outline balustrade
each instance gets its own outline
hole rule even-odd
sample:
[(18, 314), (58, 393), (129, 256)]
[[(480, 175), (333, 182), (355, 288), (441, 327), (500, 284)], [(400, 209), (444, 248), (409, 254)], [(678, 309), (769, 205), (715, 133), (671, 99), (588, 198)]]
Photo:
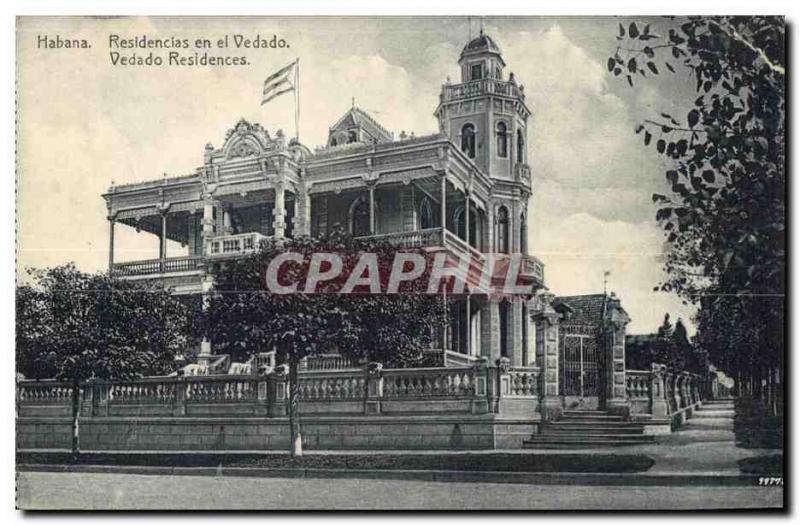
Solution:
[(258, 398), (258, 380), (250, 376), (204, 376), (187, 378), (185, 393), (187, 401), (191, 403), (224, 403), (246, 401), (252, 401)]
[(508, 371), (509, 381), (509, 386), (508, 397), (527, 397), (538, 396), (539, 390), (539, 367), (531, 367), (523, 368), (513, 368)]
[(19, 381), (17, 387), (17, 398), (20, 403), (41, 404), (66, 404), (71, 403), (73, 387), (71, 384), (67, 383), (51, 381), (37, 381), (25, 382)]
[(189, 256), (185, 257), (177, 257), (161, 259), (156, 259), (115, 263), (113, 267), (112, 273), (117, 276), (126, 277), (172, 273), (195, 271), (201, 268), (203, 258), (198, 256)]
[(496, 79), (491, 79), (487, 78), (459, 84), (448, 85), (444, 86), (441, 96), (443, 101), (448, 101), (464, 99), (481, 96), (487, 94), (492, 94), (519, 98), (524, 100), (524, 95), (520, 89), (515, 83)]
[(383, 374), (383, 397), (396, 398), (430, 397), (435, 396), (472, 396), (475, 391), (475, 378), (473, 369), (437, 368), (429, 368), (425, 369), (404, 369), (386, 370)]

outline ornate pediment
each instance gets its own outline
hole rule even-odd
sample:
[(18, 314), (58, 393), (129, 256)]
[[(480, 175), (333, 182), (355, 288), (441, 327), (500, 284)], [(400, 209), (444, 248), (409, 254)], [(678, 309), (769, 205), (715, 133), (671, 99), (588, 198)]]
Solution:
[(265, 153), (285, 149), (285, 137), (280, 129), (274, 138), (270, 137), (269, 132), (257, 123), (251, 123), (242, 118), (233, 128), (227, 131), (224, 145), (221, 149), (213, 152), (213, 156), (221, 156), (227, 159), (235, 159), (260, 156)]

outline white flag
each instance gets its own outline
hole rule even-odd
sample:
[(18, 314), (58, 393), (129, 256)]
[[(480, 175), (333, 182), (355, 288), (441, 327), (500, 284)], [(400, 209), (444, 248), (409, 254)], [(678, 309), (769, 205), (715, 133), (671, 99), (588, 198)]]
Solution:
[(293, 81), (297, 60), (279, 70), (265, 79), (262, 97), (262, 105), (275, 98), (283, 94), (294, 90), (295, 86)]

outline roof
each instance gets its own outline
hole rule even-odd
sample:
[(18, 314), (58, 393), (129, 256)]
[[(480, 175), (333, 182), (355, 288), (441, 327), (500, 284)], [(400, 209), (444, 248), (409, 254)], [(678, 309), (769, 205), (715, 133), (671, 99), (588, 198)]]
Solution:
[(572, 310), (572, 314), (567, 322), (575, 324), (602, 325), (607, 297), (605, 294), (591, 294), (589, 295), (565, 296), (556, 297), (554, 301), (558, 304), (564, 304)]
[(463, 49), (461, 55), (476, 53), (486, 51), (500, 54), (500, 48), (492, 38), (485, 34), (481, 31), (479, 36), (469, 41)]
[(392, 140), (391, 133), (385, 128), (375, 119), (365, 111), (353, 105), (330, 129), (329, 131), (350, 129), (356, 127), (364, 128), (380, 142), (383, 142)]

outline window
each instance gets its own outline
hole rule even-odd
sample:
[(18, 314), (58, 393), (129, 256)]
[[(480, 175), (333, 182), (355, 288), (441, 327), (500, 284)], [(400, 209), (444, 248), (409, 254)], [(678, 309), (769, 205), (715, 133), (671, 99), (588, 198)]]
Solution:
[(461, 130), (461, 150), (470, 158), (475, 158), (476, 148), (476, 138), (475, 125), (468, 123), (463, 126)]
[(356, 131), (352, 130), (348, 132), (348, 143), (353, 143), (357, 141), (357, 135)]
[(497, 251), (500, 253), (509, 253), (510, 251), (509, 240), (510, 242), (509, 233), (509, 215), (507, 209), (504, 207), (500, 207), (498, 211), (497, 224), (498, 222), (497, 233)]
[(521, 253), (526, 254), (527, 252), (527, 226), (524, 213), (520, 217), (520, 242), (519, 244)]
[(478, 80), (482, 78), (482, 75), (483, 71), (482, 64), (475, 64), (471, 66), (471, 80)]
[(498, 122), (496, 127), (497, 145), (497, 155), (501, 158), (507, 158), (508, 154), (508, 140), (507, 127), (504, 122)]
[(517, 156), (516, 161), (522, 163), (520, 162), (525, 162), (524, 151), (525, 153), (525, 142), (524, 135), (522, 129), (517, 129)]
[(495, 72), (495, 77), (500, 80), (502, 80), (502, 73), (500, 68), (498, 67)]

